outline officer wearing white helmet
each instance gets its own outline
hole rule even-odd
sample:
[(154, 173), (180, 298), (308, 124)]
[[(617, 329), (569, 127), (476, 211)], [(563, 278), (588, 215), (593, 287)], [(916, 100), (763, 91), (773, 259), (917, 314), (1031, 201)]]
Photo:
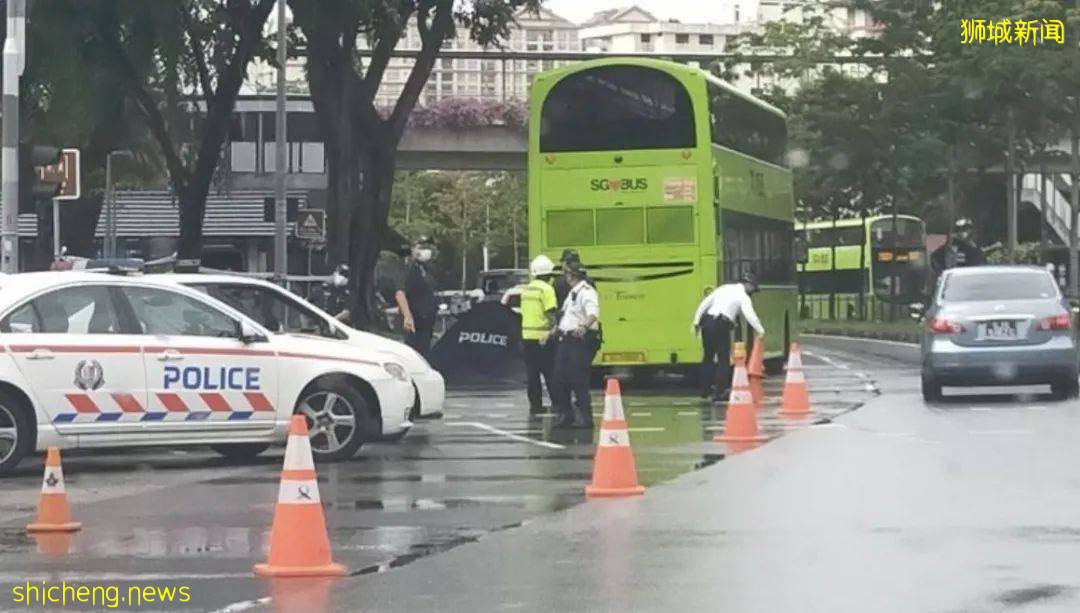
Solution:
[(527, 394), (530, 406), (530, 417), (543, 413), (541, 375), (551, 397), (553, 361), (553, 343), (549, 342), (555, 322), (558, 305), (552, 281), (555, 272), (553, 263), (547, 256), (540, 254), (530, 263), (530, 274), (532, 278), (529, 283), (515, 287), (505, 293), (502, 299), (503, 304), (508, 304), (512, 296), (520, 297), (521, 326), (523, 350), (527, 379)]

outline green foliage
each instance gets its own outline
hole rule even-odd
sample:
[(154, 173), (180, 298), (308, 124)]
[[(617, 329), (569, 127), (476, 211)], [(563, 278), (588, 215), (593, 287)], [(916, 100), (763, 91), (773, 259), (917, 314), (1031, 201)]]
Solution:
[[(1030, 162), (1046, 145), (1066, 136), (1080, 109), (1080, 6), (1053, 0), (959, 0), (941, 3), (924, 0), (856, 0), (855, 7), (868, 12), (879, 26), (875, 36), (863, 37), (840, 33), (830, 24), (832, 6), (804, 6), (802, 23), (770, 22), (759, 32), (740, 36), (735, 49), (741, 53), (774, 53), (786, 57), (757, 67), (738, 55), (716, 71), (731, 78), (741, 66), (771, 83), (760, 95), (789, 111), (790, 137), (798, 203), (807, 219), (898, 209), (928, 218), (932, 230), (944, 230), (951, 215), (947, 208), (950, 182), (958, 203), (973, 199), (984, 170), (1003, 164), (1010, 131), (1014, 133), (1019, 164)], [(1061, 19), (1065, 24), (1066, 45), (960, 44), (963, 19), (1012, 19)]]
[(410, 239), (423, 235), (432, 236), (439, 248), (439, 257), (433, 266), (441, 288), (456, 288), (461, 286), (463, 265), (462, 252), (467, 256), (464, 266), (466, 285), (471, 286), (475, 279), (475, 273), (482, 268), (482, 250), (486, 237), (490, 255), (490, 265), (493, 269), (525, 266), (527, 235), (526, 206), (527, 192), (525, 176), (521, 173), (453, 172), (398, 172), (389, 222), (391, 226)]

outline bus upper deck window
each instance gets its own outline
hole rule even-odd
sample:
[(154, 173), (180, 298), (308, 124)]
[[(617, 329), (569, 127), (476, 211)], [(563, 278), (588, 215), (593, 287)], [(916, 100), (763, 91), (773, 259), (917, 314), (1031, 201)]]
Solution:
[(670, 74), (652, 68), (628, 65), (615, 65), (594, 68), (571, 74), (559, 81), (546, 96), (541, 113), (540, 130), (540, 151), (545, 152), (570, 152), (692, 148), (696, 146), (693, 106), (686, 88)]

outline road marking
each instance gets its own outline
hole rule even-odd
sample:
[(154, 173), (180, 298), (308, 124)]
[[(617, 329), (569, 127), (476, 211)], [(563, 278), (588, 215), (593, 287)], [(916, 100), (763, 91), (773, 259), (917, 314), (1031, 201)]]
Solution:
[(507, 415), (502, 413), (491, 413), (484, 415), (484, 416), (491, 419), (502, 419), (507, 417)]
[(522, 436), (496, 428), (480, 422), (458, 422), (446, 425), (450, 426), (467, 426), (481, 429), (500, 436), (546, 448), (553, 449), (567, 449), (564, 445), (543, 441), (536, 440), (528, 437)]
[(994, 409), (982, 407), (968, 407), (968, 410), (975, 412), (992, 412), (993, 410)]
[(649, 412), (631, 412), (630, 415), (636, 417), (651, 417), (653, 413)]
[(974, 435), (1030, 435), (1034, 433), (1032, 430), (1012, 429), (1002, 429), (998, 430), (968, 430), (967, 433)]
[(696, 416), (700, 414), (700, 411), (679, 411), (678, 413), (677, 411), (677, 416)]
[(1046, 407), (1042, 406), (1029, 406), (1024, 408), (1027, 410), (1032, 411), (1046, 411), (1050, 410)]
[(213, 611), (210, 613), (235, 613), (255, 608), (271, 603), (273, 598), (269, 597), (264, 597), (259, 599), (242, 601), (230, 604), (225, 607)]
[(662, 432), (667, 429), (663, 427), (640, 427), (636, 428), (632, 427), (627, 429), (630, 432)]

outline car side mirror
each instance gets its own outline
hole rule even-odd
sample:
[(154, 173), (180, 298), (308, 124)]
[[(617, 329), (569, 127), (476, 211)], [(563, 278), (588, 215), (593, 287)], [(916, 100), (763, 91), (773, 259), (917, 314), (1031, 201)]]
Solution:
[(924, 304), (916, 302), (909, 305), (909, 312), (910, 316), (913, 320), (917, 321), (921, 320), (925, 312), (926, 308)]
[(267, 337), (257, 328), (250, 322), (246, 320), (241, 320), (239, 328), (239, 340), (244, 343), (249, 344), (261, 342), (267, 342)]

